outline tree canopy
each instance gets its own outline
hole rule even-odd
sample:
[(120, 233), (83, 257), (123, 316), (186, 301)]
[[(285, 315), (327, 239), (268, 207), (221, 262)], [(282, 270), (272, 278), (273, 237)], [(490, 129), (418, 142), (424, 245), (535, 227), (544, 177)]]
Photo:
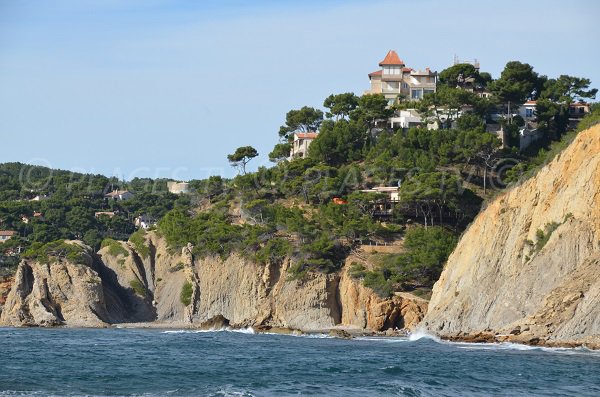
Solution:
[(321, 110), (306, 106), (305, 106), (298, 110), (290, 110), (286, 115), (286, 119), (285, 124), (280, 127), (279, 132), (279, 136), (285, 141), (289, 141), (291, 138), (294, 132), (300, 132), (317, 131), (323, 119), (323, 113)]
[(236, 168), (240, 169), (245, 176), (246, 173), (246, 166), (249, 161), (258, 156), (257, 150), (251, 146), (244, 146), (236, 149), (234, 153), (227, 156), (228, 161)]

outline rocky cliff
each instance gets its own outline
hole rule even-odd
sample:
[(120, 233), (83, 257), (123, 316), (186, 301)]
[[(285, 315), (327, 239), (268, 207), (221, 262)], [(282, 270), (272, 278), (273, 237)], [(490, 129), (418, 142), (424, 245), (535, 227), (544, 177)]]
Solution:
[(425, 329), (449, 339), (476, 340), (511, 340), (525, 343), (570, 346), (584, 344), (595, 347), (600, 345), (600, 126), (596, 126), (579, 134), (572, 144), (532, 178), (495, 199), (475, 220), (462, 237), (434, 288), (428, 312), (422, 324)]
[(382, 299), (350, 277), (345, 270), (338, 274), (310, 274), (301, 280), (291, 280), (287, 271), (290, 265), (289, 259), (283, 257), (280, 263), (263, 265), (251, 262), (237, 255), (232, 255), (224, 260), (218, 257), (193, 258), (191, 246), (174, 253), (156, 233), (147, 233), (143, 245), (120, 242), (103, 248), (97, 255), (88, 252), (87, 264), (76, 264), (65, 261), (56, 261), (48, 265), (24, 261), (20, 266), (0, 319), (0, 324), (35, 326), (67, 325), (72, 326), (99, 326), (118, 323), (151, 323), (163, 326), (219, 327), (223, 325), (297, 329), (307, 331), (323, 331), (338, 327), (378, 331), (394, 328), (412, 327), (420, 321), (426, 310), (427, 302), (409, 295), (400, 295), (387, 299)]

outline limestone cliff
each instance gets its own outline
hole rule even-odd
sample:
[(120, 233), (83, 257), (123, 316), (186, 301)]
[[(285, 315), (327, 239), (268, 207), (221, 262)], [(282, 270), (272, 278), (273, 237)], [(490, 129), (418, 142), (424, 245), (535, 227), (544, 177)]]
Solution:
[(530, 179), (495, 199), (476, 219), (464, 234), (435, 286), (423, 327), (443, 337), (451, 339), (511, 340), (528, 343), (543, 343), (551, 345), (571, 345), (586, 344), (597, 347), (600, 340), (600, 126), (596, 126), (579, 134), (569, 147)]
[(275, 264), (257, 264), (234, 254), (223, 260), (219, 257), (193, 258), (191, 245), (179, 251), (172, 251), (155, 232), (145, 234), (143, 246), (118, 241), (116, 246), (103, 248), (97, 255), (91, 254), (87, 265), (58, 261), (48, 265), (24, 262), (20, 266), (0, 320), (0, 324), (49, 326), (63, 324), (71, 326), (94, 326), (119, 323), (151, 323), (163, 326), (176, 326), (205, 327), (222, 325), (285, 328), (313, 331), (326, 330), (336, 327), (378, 331), (394, 328), (411, 327), (418, 323), (426, 309), (426, 302), (415, 297), (398, 295), (388, 299), (382, 299), (350, 277), (345, 270), (338, 274), (310, 274), (301, 280), (291, 280), (288, 271), (290, 260), (286, 258)]
[(100, 277), (90, 266), (92, 260), (89, 256), (86, 264), (76, 264), (66, 261), (59, 261), (48, 264), (32, 263), (25, 261), (20, 264), (16, 273), (14, 283), (5, 303), (0, 320), (0, 324), (18, 326), (47, 326), (60, 325), (67, 322), (73, 326), (102, 326), (109, 317), (106, 310), (103, 287)]

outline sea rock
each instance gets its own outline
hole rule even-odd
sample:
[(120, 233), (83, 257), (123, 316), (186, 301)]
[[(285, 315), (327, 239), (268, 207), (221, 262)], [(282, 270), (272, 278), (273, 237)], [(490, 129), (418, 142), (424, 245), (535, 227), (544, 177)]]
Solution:
[(345, 330), (341, 329), (331, 329), (329, 332), (329, 336), (342, 339), (353, 339), (353, 337), (350, 333)]

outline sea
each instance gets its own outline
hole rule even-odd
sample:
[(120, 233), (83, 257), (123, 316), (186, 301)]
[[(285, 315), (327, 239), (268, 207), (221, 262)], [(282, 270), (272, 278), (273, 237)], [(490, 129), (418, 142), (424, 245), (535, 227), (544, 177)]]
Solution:
[(18, 329), (0, 328), (0, 396), (338, 396), (600, 396), (600, 352), (583, 349), (551, 349), (508, 344), (473, 344), (444, 342), (423, 334), (404, 338), (361, 337), (350, 340), (335, 339), (322, 335), (298, 336), (254, 333), (253, 329), (208, 331), (146, 329), (46, 329), (30, 328)]

